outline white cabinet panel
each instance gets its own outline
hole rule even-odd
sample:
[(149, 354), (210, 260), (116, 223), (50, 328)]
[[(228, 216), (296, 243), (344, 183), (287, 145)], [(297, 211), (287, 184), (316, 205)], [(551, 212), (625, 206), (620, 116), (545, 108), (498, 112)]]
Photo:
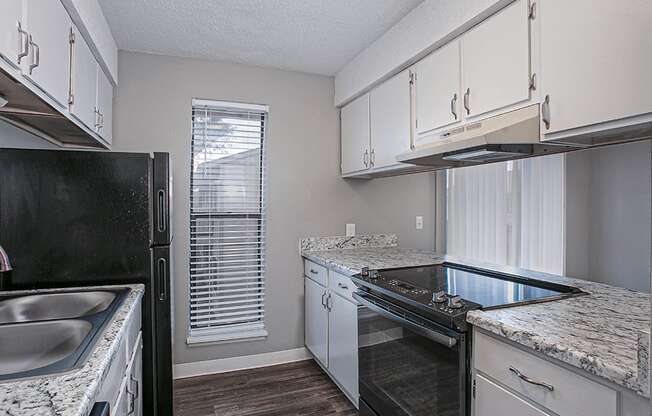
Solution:
[(537, 3), (541, 29), (541, 98), (549, 96), (549, 127), (543, 133), (551, 133), (652, 112), (652, 95), (650, 85), (652, 70), (652, 36), (650, 32), (650, 19), (652, 15), (652, 2), (648, 0), (633, 0), (624, 2), (610, 1), (600, 2), (598, 8), (593, 0), (544, 0)]
[(470, 117), (477, 116), (495, 110), (526, 101), (530, 98), (529, 82), (530, 78), (530, 47), (528, 7), (528, 0), (519, 0), (491, 17), (463, 35), (462, 39), (463, 97), (466, 115)]
[(477, 374), (476, 379), (475, 416), (506, 416), (510, 415), (527, 416), (548, 416), (548, 414), (538, 409), (504, 389), (481, 376)]
[(97, 63), (90, 49), (81, 35), (75, 27), (74, 43), (72, 50), (72, 60), (73, 64), (71, 76), (72, 88), (71, 87), (72, 101), (70, 105), (70, 111), (75, 116), (89, 128), (95, 130), (97, 120), (96, 115), (97, 91)]
[(45, 92), (62, 106), (67, 108), (70, 70), (69, 65), (70, 31), (73, 23), (59, 0), (44, 1), (40, 0), (25, 0), (26, 27), (30, 37), (30, 54), (23, 62), (23, 73), (31, 79)]
[(113, 86), (109, 79), (99, 65), (97, 67), (97, 96), (98, 126), (97, 130), (100, 136), (110, 144), (112, 143), (112, 119), (113, 97)]
[(143, 416), (143, 405), (142, 390), (143, 386), (142, 365), (142, 342), (140, 338), (135, 350), (130, 374), (129, 375), (129, 387), (128, 392), (129, 396), (128, 409), (127, 414), (133, 416)]
[(370, 127), (369, 104), (369, 94), (366, 94), (344, 106), (341, 110), (341, 168), (342, 174), (347, 174), (367, 169), (369, 165)]
[(354, 398), (358, 398), (358, 369), (357, 346), (357, 305), (335, 293), (330, 293), (330, 302), (329, 353), (329, 370), (344, 389)]
[(321, 286), (309, 278), (304, 278), (305, 284), (304, 296), (305, 308), (305, 345), (322, 365), (328, 368), (328, 311), (325, 305), (327, 293), (327, 289)]
[(19, 65), (19, 55), (26, 54), (26, 46), (27, 36), (25, 32), (21, 33), (21, 30), (24, 30), (24, 24), (22, 21), (22, 0), (3, 0), (0, 3), (0, 54), (8, 62), (15, 66)]
[(416, 64), (415, 98), (416, 108), (416, 133), (421, 134), (456, 123), (461, 120), (460, 105), (461, 100), (460, 93), (460, 50), (459, 41), (455, 40), (437, 50)]
[(370, 116), (371, 138), (371, 160), (373, 168), (381, 168), (398, 164), (395, 156), (410, 150), (410, 75), (407, 69), (370, 92)]

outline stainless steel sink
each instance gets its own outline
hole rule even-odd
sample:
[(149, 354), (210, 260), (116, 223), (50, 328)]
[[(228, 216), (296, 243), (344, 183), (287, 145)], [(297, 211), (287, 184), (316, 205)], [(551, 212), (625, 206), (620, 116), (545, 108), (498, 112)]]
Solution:
[(51, 293), (28, 295), (0, 300), (0, 324), (49, 320), (76, 318), (95, 314), (106, 310), (117, 294), (110, 291), (87, 291), (83, 292)]
[(83, 320), (61, 320), (55, 321), (24, 323), (2, 326), (0, 330), (0, 336), (2, 340), (0, 344), (0, 375), (4, 375), (25, 372), (54, 364), (69, 356), (79, 348), (93, 328), (93, 323)]

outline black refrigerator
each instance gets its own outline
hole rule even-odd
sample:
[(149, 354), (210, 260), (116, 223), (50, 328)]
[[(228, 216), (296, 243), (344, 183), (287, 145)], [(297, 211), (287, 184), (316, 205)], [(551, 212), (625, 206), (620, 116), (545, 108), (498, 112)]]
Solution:
[(0, 149), (0, 244), (7, 252), (13, 267), (12, 272), (0, 274), (2, 289), (47, 288), (142, 283), (146, 288), (143, 304), (143, 395), (145, 415), (172, 416), (172, 364), (170, 250), (172, 235), (170, 224), (171, 184), (169, 155), (165, 153), (130, 153), (82, 151)]

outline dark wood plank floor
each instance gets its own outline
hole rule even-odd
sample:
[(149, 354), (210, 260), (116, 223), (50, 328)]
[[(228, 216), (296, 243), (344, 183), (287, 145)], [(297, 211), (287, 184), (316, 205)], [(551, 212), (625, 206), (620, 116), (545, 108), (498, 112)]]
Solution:
[(319, 415), (352, 416), (358, 414), (355, 408), (313, 360), (299, 362), (248, 370), (176, 380), (174, 384), (175, 406), (175, 416), (262, 416)]

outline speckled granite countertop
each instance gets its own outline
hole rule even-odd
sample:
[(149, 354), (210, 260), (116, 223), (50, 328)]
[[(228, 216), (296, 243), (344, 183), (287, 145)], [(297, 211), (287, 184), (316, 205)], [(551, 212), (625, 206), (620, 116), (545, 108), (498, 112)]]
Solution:
[(564, 300), (488, 311), (474, 311), (469, 313), (467, 321), (475, 326), (513, 341), (521, 345), (603, 378), (631, 390), (644, 397), (649, 397), (649, 373), (650, 295), (589, 281), (441, 256), (433, 252), (391, 246), (301, 251), (304, 257), (347, 275), (358, 273), (365, 265), (372, 269), (415, 266), (451, 261), (505, 273), (577, 287), (589, 294)]
[[(124, 336), (126, 329), (124, 323), (134, 314), (136, 302), (143, 297), (144, 285), (116, 285), (118, 286), (85, 287), (80, 290), (127, 287), (131, 289), (98, 340), (83, 366), (75, 370), (60, 374), (36, 377), (13, 381), (9, 380), (0, 382), (0, 416), (87, 416), (92, 408), (106, 373), (117, 353), (120, 342)], [(37, 293), (75, 290), (75, 288), (13, 292), (3, 292), (3, 294)]]

